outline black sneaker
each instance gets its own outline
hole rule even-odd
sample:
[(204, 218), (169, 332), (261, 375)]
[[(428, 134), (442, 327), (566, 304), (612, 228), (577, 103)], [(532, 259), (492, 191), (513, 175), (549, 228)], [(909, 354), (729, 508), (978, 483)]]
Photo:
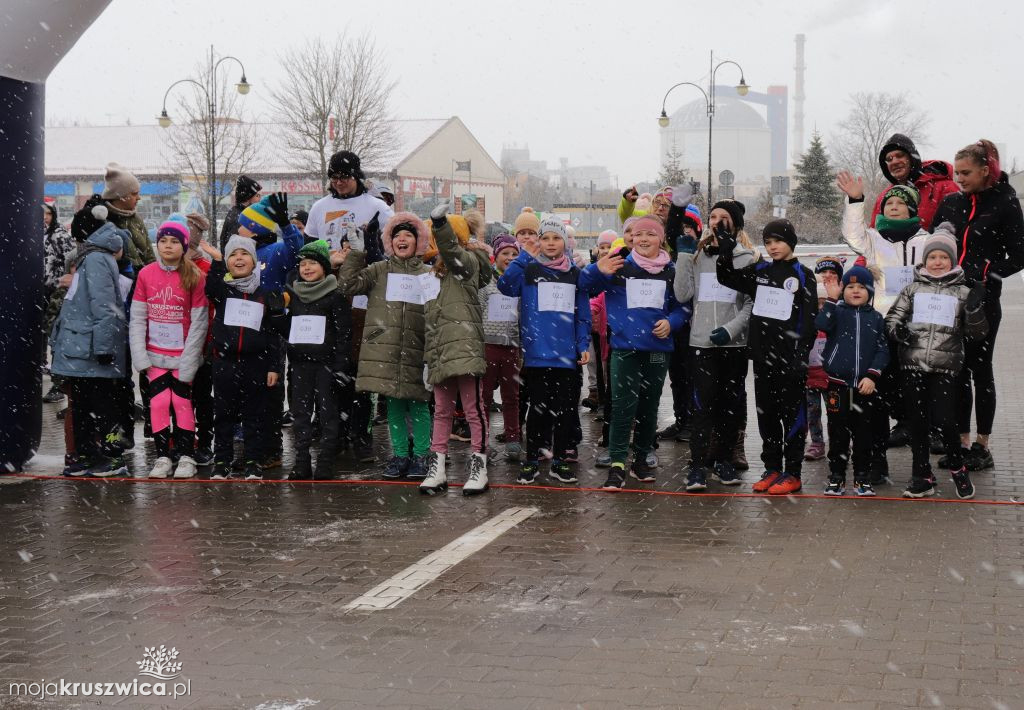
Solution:
[(237, 477), (229, 464), (221, 463), (215, 463), (211, 476), (211, 480), (229, 480)]
[(657, 438), (661, 440), (673, 439), (677, 439), (677, 438), (683, 430), (683, 425), (677, 421), (661, 430), (656, 433)]
[(956, 488), (957, 498), (964, 499), (970, 499), (974, 497), (975, 493), (975, 489), (966, 467), (962, 467), (956, 471), (951, 471), (951, 477)]
[[(969, 465), (973, 454), (972, 450), (967, 448), (961, 447), (960, 450), (962, 465)], [(947, 454), (938, 459), (937, 465), (941, 468), (952, 470), (954, 468), (951, 464), (949, 455)]]
[(550, 470), (550, 476), (563, 483), (575, 483), (579, 480), (574, 473), (571, 464), (565, 461), (556, 461), (552, 463)]
[(54, 384), (43, 397), (42, 400), (45, 403), (59, 403), (65, 399), (65, 394), (59, 390), (60, 389)]
[(519, 484), (530, 485), (535, 483), (539, 473), (539, 468), (537, 462), (530, 461), (522, 464), (516, 482)]
[(245, 466), (245, 461), (242, 457), (238, 457), (233, 459), (230, 465), (232, 471), (240, 472), (244, 470)]
[(406, 478), (410, 480), (422, 480), (426, 478), (428, 465), (428, 460), (429, 454), (423, 456), (410, 458), (410, 462), (405, 474)]
[(990, 449), (975, 441), (971, 447), (968, 454), (965, 458), (964, 462), (968, 471), (980, 471), (994, 467), (994, 461)]
[(902, 495), (907, 498), (921, 498), (928, 496), (935, 495), (936, 491), (936, 482), (934, 477), (923, 478), (919, 477), (914, 477), (908, 486), (904, 491)]
[(654, 482), (656, 478), (652, 467), (647, 464), (646, 457), (635, 456), (629, 472), (630, 476), (641, 482), (649, 483)]
[(678, 442), (688, 442), (691, 437), (691, 431), (690, 427), (684, 425), (680, 430), (675, 439)]
[(688, 470), (685, 490), (693, 492), (696, 491), (703, 491), (707, 489), (707, 475), (704, 467), (690, 463)]
[(946, 448), (941, 438), (932, 433), (930, 436), (930, 442), (929, 447), (931, 455), (937, 455), (946, 453)]
[(243, 475), (245, 480), (263, 480), (263, 466), (258, 464), (254, 461), (247, 461)]
[(741, 476), (737, 473), (735, 465), (730, 461), (719, 461), (714, 464), (711, 478), (723, 485), (739, 485), (742, 481)]
[(207, 466), (214, 463), (214, 456), (212, 451), (207, 447), (197, 449), (194, 458), (197, 466)]
[(611, 466), (606, 481), (602, 487), (605, 490), (619, 490), (623, 489), (625, 481), (625, 470), (624, 465), (617, 463)]
[(394, 480), (402, 478), (408, 470), (410, 466), (410, 459), (406, 457), (396, 457), (391, 458), (386, 465), (382, 473), (382, 478), (386, 480)]
[(898, 423), (891, 428), (887, 442), (887, 448), (896, 448), (909, 445), (911, 437), (909, 431), (904, 425)]
[(68, 477), (73, 477), (88, 476), (90, 466), (92, 465), (90, 461), (86, 459), (78, 459), (67, 463), (62, 471), (62, 475)]
[(866, 480), (855, 480), (854, 487), (854, 491), (858, 497), (874, 497), (876, 493), (871, 483)]
[(114, 456), (110, 457), (102, 457), (93, 464), (88, 470), (88, 475), (96, 477), (105, 477), (124, 476), (128, 475), (128, 469), (123, 458), (119, 456)]
[(841, 477), (833, 475), (829, 479), (828, 483), (824, 491), (824, 495), (836, 497), (843, 496), (845, 493), (845, 477)]

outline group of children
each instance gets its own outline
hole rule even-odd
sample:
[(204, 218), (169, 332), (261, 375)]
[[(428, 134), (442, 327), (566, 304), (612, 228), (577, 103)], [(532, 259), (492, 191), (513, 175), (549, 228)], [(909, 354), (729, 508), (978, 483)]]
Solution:
[[(753, 361), (756, 408), (765, 471), (752, 489), (771, 495), (799, 492), (803, 460), (820, 457), (812, 413), (823, 397), (828, 418), (828, 495), (844, 495), (850, 463), (856, 495), (870, 496), (887, 475), (883, 434), (889, 425), (888, 397), (901, 395), (913, 430), (913, 471), (905, 496), (919, 498), (937, 491), (928, 453), (930, 430), (940, 430), (958, 497), (970, 498), (974, 490), (961, 457), (953, 403), (954, 381), (964, 362), (964, 339), (985, 336), (984, 286), (970, 283), (957, 263), (958, 245), (948, 224), (930, 233), (915, 229), (916, 196), (912, 187), (895, 186), (884, 195), (879, 229), (860, 228), (851, 242), (865, 258), (848, 268), (837, 258), (820, 259), (813, 272), (795, 258), (796, 230), (786, 219), (771, 220), (761, 232), (766, 258), (760, 257), (744, 227), (743, 203), (724, 199), (711, 207), (706, 228), (686, 189), (663, 188), (646, 214), (636, 211), (625, 220), (623, 238), (603, 232), (594, 261), (582, 268), (573, 255), (573, 236), (562, 220), (523, 210), (510, 234), (499, 234), (487, 245), (481, 214), (450, 215), (443, 203), (425, 221), (410, 212), (393, 213), (380, 229), (351, 225), (339, 243), (302, 235), (288, 221), (286, 195), (272, 195), (244, 210), (222, 253), (195, 235), (186, 220), (171, 219), (156, 230), (156, 260), (133, 274), (123, 255), (130, 236), (88, 206), (95, 227), (71, 264), (75, 275), (53, 330), (54, 374), (65, 378), (77, 448), (66, 474), (106, 476), (124, 472), (101, 400), (135, 370), (143, 372), (156, 458), (150, 478), (196, 476), (196, 409), (191, 386), (210, 352), (214, 418), (213, 479), (233, 479), (237, 429), (241, 425), (243, 477), (258, 480), (267, 450), (281, 434), (271, 393), (287, 375), (296, 455), (291, 480), (330, 479), (354, 391), (385, 399), (392, 454), (381, 472), (384, 479), (411, 479), (428, 495), (445, 491), (450, 477), (449, 440), (459, 410), (470, 431), (471, 451), (462, 490), (468, 496), (488, 489), (488, 420), (495, 389), (500, 389), (506, 458), (519, 463), (518, 484), (535, 484), (547, 459), (551, 478), (563, 483), (577, 482), (581, 370), (595, 357), (605, 384), (607, 490), (623, 489), (627, 477), (653, 483), (658, 406), (680, 332), (687, 343), (693, 395), (687, 491), (706, 491), (709, 479), (728, 486), (741, 483), (731, 452), (745, 425), (747, 360)], [(365, 314), (361, 335), (352, 328), (355, 303)], [(209, 256), (204, 269), (188, 256), (191, 246)], [(894, 248), (902, 251), (899, 268), (887, 266)], [(813, 446), (804, 449), (809, 424)]]

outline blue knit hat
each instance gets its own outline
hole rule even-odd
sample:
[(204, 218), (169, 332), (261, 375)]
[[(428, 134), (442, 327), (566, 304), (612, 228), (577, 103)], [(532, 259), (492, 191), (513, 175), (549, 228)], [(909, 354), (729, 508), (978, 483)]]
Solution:
[(268, 211), (270, 195), (264, 197), (258, 202), (248, 206), (239, 214), (238, 219), (239, 226), (246, 228), (258, 237), (265, 237), (276, 233), (276, 223)]
[(872, 297), (874, 294), (874, 278), (869, 269), (860, 265), (856, 265), (845, 271), (842, 277), (842, 283), (844, 288), (852, 283), (857, 283), (865, 287)]

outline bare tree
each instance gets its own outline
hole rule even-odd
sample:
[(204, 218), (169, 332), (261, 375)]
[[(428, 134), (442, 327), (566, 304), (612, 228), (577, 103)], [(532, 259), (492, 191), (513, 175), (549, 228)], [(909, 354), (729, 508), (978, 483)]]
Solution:
[(879, 153), (888, 138), (895, 133), (901, 133), (910, 137), (919, 148), (927, 145), (928, 117), (911, 104), (906, 94), (893, 94), (882, 92), (856, 92), (849, 97), (851, 107), (847, 116), (839, 125), (837, 133), (833, 134), (831, 142), (831, 152), (838, 167), (864, 177), (866, 198), (870, 205), (878, 193), (887, 188), (888, 183), (881, 171), (878, 160)]
[(327, 167), (331, 154), (339, 150), (349, 150), (358, 154), (364, 166), (380, 165), (393, 155), (397, 141), (397, 132), (390, 113), (391, 96), (396, 83), (388, 80), (388, 73), (372, 40), (365, 36), (355, 40), (343, 36), (328, 44), (318, 39), (285, 53), (281, 60), (285, 78), (269, 92), (275, 115), (286, 127), (285, 141), (295, 169), (318, 177), (327, 189)]
[(203, 86), (205, 90), (194, 84), (183, 84), (176, 112), (171, 114), (175, 122), (165, 133), (166, 155), (171, 172), (204, 187), (202, 201), (208, 216), (216, 213), (210, 196), (211, 166), (216, 170), (216, 196), (218, 205), (232, 192), (235, 179), (240, 174), (259, 167), (256, 162), (259, 142), (255, 125), (244, 122), (241, 98), (227, 71), (219, 71), (217, 86), (213, 87), (216, 101), (216, 116), (211, 116), (208, 92), (212, 84), (213, 64), (200, 64), (190, 78)]

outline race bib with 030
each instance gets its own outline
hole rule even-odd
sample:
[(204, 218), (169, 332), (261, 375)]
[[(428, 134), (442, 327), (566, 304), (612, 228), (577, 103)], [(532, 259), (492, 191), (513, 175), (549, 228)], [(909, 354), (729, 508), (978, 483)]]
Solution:
[(794, 300), (793, 294), (783, 289), (761, 285), (757, 287), (753, 315), (777, 320), (787, 320), (791, 317)]
[(226, 298), (225, 305), (224, 323), (229, 326), (244, 327), (255, 330), (260, 330), (264, 313), (264, 305), (259, 302), (236, 298)]
[(508, 297), (498, 293), (490, 294), (488, 299), (487, 320), (493, 322), (516, 322), (518, 318), (519, 297)]
[(538, 285), (538, 310), (551, 312), (574, 313), (576, 284), (541, 282)]
[(184, 348), (184, 335), (182, 323), (171, 323), (148, 320), (148, 336), (149, 344), (162, 349), (173, 350), (179, 350)]
[(663, 309), (665, 305), (665, 298), (666, 282), (662, 280), (627, 278), (626, 282), (627, 308), (650, 308)]
[(325, 339), (326, 321), (326, 316), (296, 316), (292, 318), (289, 339), (290, 344), (311, 344), (316, 345), (323, 344)]
[(955, 322), (958, 300), (955, 296), (929, 293), (916, 293), (914, 297), (913, 310), (913, 322), (924, 323), (953, 327)]
[(718, 281), (715, 273), (711, 273), (706, 272), (700, 274), (700, 280), (698, 302), (712, 302), (735, 303), (737, 298), (737, 292), (730, 288), (724, 286)]

